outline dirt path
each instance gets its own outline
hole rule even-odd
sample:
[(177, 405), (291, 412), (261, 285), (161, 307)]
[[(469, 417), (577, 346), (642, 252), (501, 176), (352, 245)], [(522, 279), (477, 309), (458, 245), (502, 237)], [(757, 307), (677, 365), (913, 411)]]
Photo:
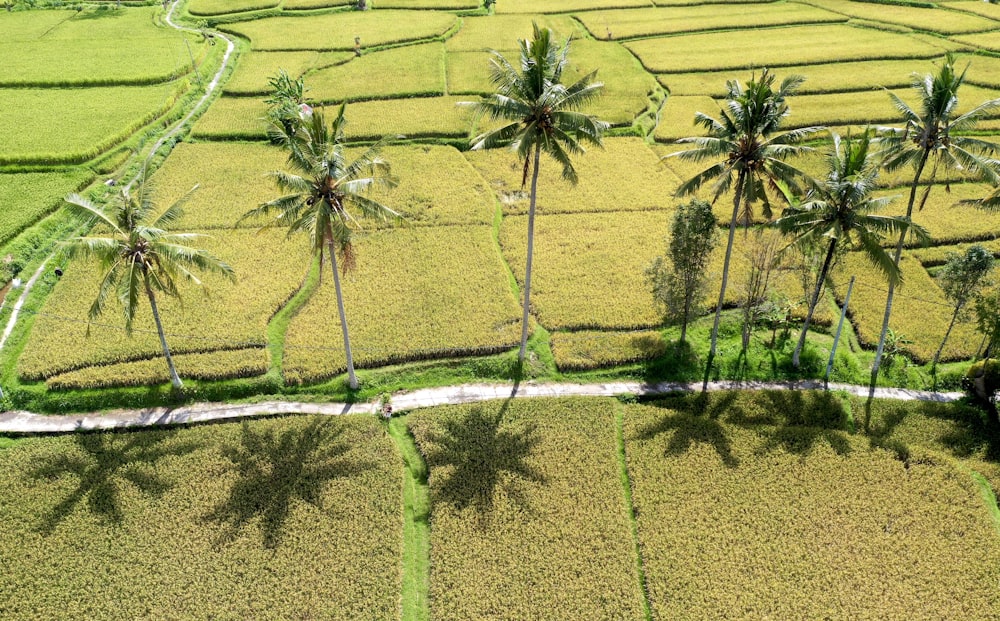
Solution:
[[(380, 409), (377, 401), (350, 404), (344, 403), (308, 403), (272, 401), (252, 404), (201, 403), (173, 408), (166, 407), (88, 413), (73, 415), (48, 415), (19, 411), (0, 413), (0, 433), (10, 434), (67, 433), (78, 431), (167, 426), (172, 425), (224, 421), (285, 414), (316, 414), (325, 415), (372, 414)], [(425, 389), (393, 395), (392, 404), (396, 412), (437, 405), (467, 403), (498, 399), (517, 398), (579, 396), (613, 396), (627, 394), (650, 396), (696, 391), (702, 387), (700, 383), (672, 383), (644, 384), (637, 381), (595, 384), (471, 384)], [(713, 391), (734, 389), (755, 390), (798, 390), (823, 389), (820, 381), (787, 383), (769, 383), (711, 382), (708, 388)], [(948, 402), (958, 400), (964, 393), (939, 393), (892, 388), (877, 388), (875, 398), (920, 401)], [(831, 384), (830, 389), (864, 397), (869, 389), (865, 386)]]

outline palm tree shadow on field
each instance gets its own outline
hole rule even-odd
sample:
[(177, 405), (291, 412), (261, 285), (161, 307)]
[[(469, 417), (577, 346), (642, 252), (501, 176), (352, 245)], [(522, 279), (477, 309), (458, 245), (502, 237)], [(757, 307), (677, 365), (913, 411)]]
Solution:
[(244, 421), (239, 446), (224, 447), (223, 452), (238, 477), (231, 487), (228, 498), (215, 507), (205, 519), (225, 525), (221, 535), (221, 541), (233, 541), (248, 523), (259, 518), (263, 546), (268, 549), (277, 548), (283, 536), (285, 523), (295, 501), (303, 501), (323, 510), (322, 495), (328, 482), (334, 479), (348, 477), (370, 468), (372, 464), (356, 462), (345, 457), (352, 447), (340, 437), (344, 430), (334, 419), (315, 417), (306, 427), (286, 429), (278, 434), (273, 428), (256, 432)]
[(719, 398), (710, 397), (708, 393), (702, 392), (693, 397), (680, 397), (650, 403), (654, 406), (668, 408), (676, 413), (668, 413), (652, 424), (637, 431), (637, 440), (651, 440), (663, 434), (670, 434), (664, 453), (667, 457), (681, 456), (696, 444), (709, 444), (714, 448), (725, 466), (732, 468), (739, 467), (739, 460), (733, 453), (731, 443), (719, 418), (731, 405), (736, 398), (736, 392), (725, 393)]
[(130, 484), (144, 494), (158, 498), (171, 489), (173, 482), (154, 471), (156, 464), (163, 457), (185, 455), (198, 447), (193, 443), (173, 443), (168, 441), (175, 435), (175, 431), (147, 432), (128, 433), (122, 440), (117, 433), (78, 433), (74, 439), (81, 454), (64, 454), (46, 456), (36, 462), (27, 476), (34, 481), (55, 481), (66, 476), (77, 478), (77, 486), (72, 492), (43, 515), (37, 529), (42, 534), (49, 535), (85, 500), (88, 510), (108, 523), (119, 524), (125, 517), (119, 496), (121, 485)]
[(482, 526), (493, 515), (497, 492), (500, 487), (512, 501), (527, 511), (532, 511), (524, 483), (546, 484), (546, 477), (526, 461), (540, 441), (535, 423), (529, 423), (519, 430), (501, 428), (504, 417), (513, 399), (512, 394), (494, 414), (481, 406), (472, 407), (464, 418), (444, 421), (442, 432), (432, 434), (430, 439), (435, 448), (426, 458), (431, 470), (444, 467), (452, 468), (446, 479), (433, 491), (432, 504), (447, 503), (459, 511), (474, 506)]

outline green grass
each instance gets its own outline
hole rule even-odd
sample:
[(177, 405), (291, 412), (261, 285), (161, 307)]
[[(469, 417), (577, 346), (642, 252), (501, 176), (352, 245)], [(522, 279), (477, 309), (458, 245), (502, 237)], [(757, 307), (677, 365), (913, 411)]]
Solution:
[[(494, 250), (488, 226), (423, 227), (377, 232), (356, 240), (357, 267), (341, 279), (355, 362), (360, 367), (382, 366), (404, 361), (502, 351), (516, 343), (520, 334), (519, 307), (507, 284), (501, 260)], [(287, 333), (284, 366), (286, 379), (294, 383), (328, 378), (343, 372), (346, 365), (332, 279), (327, 264), (320, 289), (293, 320)]]
[(430, 575), (430, 520), (431, 508), (427, 466), (403, 419), (395, 418), (389, 423), (388, 429), (404, 462), (403, 498), (404, 520), (401, 600), (402, 604), (400, 618), (404, 621), (426, 621), (429, 617), (429, 604), (428, 600)]
[(945, 47), (929, 40), (902, 34), (869, 30), (843, 25), (813, 25), (768, 29), (686, 35), (640, 40), (625, 44), (642, 62), (645, 68), (654, 73), (686, 73), (698, 71), (747, 70), (753, 67), (776, 66), (868, 60), (888, 60), (914, 58), (934, 58), (940, 56)]
[(275, 76), (281, 68), (294, 77), (302, 76), (305, 72), (312, 68), (342, 63), (353, 58), (353, 53), (344, 52), (321, 53), (312, 51), (294, 52), (263, 52), (251, 51), (243, 54), (240, 58), (236, 69), (223, 88), (224, 93), (235, 95), (266, 95), (270, 90), (268, 79)]
[(441, 36), (456, 25), (457, 19), (454, 15), (427, 11), (406, 11), (386, 10), (382, 11), (356, 12), (352, 11), (298, 17), (271, 17), (240, 23), (227, 24), (222, 27), (226, 30), (249, 38), (254, 50), (288, 51), (301, 50), (354, 50), (356, 37), (360, 37), (362, 48), (414, 41)]
[(187, 4), (187, 9), (190, 14), (196, 16), (212, 16), (249, 11), (274, 8), (280, 4), (282, 0), (192, 0)]
[(369, 417), (329, 418), (300, 417), (174, 430), (24, 439), (0, 452), (0, 514), (5, 525), (0, 540), (5, 571), (0, 590), (0, 613), (5, 619), (254, 617), (386, 620), (398, 615), (401, 576), (399, 561), (403, 540), (401, 493), (403, 470), (392, 440), (381, 425)]
[(834, 22), (844, 22), (848, 18), (803, 4), (775, 3), (747, 5), (738, 11), (720, 11), (718, 5), (662, 8), (648, 8), (631, 10), (593, 11), (581, 13), (578, 17), (594, 38), (602, 40), (618, 40), (661, 35), (713, 30), (724, 30), (798, 24)]
[(152, 9), (140, 8), (122, 11), (92, 10), (70, 14), (59, 11), (51, 12), (72, 18), (59, 20), (46, 30), (37, 30), (20, 27), (21, 18), (13, 17), (14, 13), (0, 15), (0, 30), (7, 32), (7, 21), (16, 34), (0, 43), (0, 56), (5, 60), (0, 66), (0, 86), (61, 86), (151, 84), (172, 79), (190, 71), (192, 54), (200, 63), (206, 50), (200, 37), (186, 37), (176, 31), (154, 25)]
[[(906, 461), (861, 437), (842, 432), (844, 412), (838, 398), (822, 393), (763, 393), (691, 395), (625, 408), (625, 446), (654, 618), (712, 618), (721, 610), (739, 610), (739, 616), (787, 618), (905, 618), (915, 610), (940, 618), (987, 618), (1000, 610), (1000, 600), (989, 586), (998, 579), (1000, 540), (973, 478), (943, 458), (922, 451)], [(877, 598), (870, 592), (871, 584), (881, 585)]]
[[(303, 238), (286, 240), (285, 230), (270, 230), (262, 234), (251, 231), (214, 232), (210, 238), (201, 240), (203, 246), (233, 267), (238, 278), (234, 285), (215, 275), (203, 278), (210, 295), (206, 297), (193, 287), (181, 285), (183, 301), (162, 298), (158, 301), (171, 348), (177, 354), (265, 346), (267, 325), (271, 317), (297, 289), (309, 264), (308, 242)], [(88, 366), (114, 364), (158, 356), (161, 350), (148, 305), (140, 304), (131, 338), (126, 336), (121, 326), (119, 306), (112, 300), (106, 314), (87, 332), (87, 311), (96, 294), (97, 276), (92, 266), (82, 263), (70, 266), (34, 321), (30, 342), (18, 361), (21, 378), (37, 380)]]
[(447, 406), (411, 413), (405, 420), (428, 464), (431, 501), (431, 574), (430, 609), (434, 619), (643, 619), (643, 602), (620, 479), (614, 419), (616, 402), (610, 399), (546, 399), (491, 402), (466, 406)]
[(332, 102), (440, 95), (444, 95), (444, 47), (441, 42), (422, 45), (406, 46), (364, 55), (344, 64), (320, 70), (310, 74), (308, 81), (310, 98), (318, 102)]
[(63, 197), (70, 193), (81, 190), (94, 176), (88, 171), (77, 169), (71, 169), (60, 172), (40, 173), (0, 174), (0, 248), (24, 230), (61, 206)]
[[(0, 118), (0, 164), (65, 164), (82, 162), (93, 158), (126, 139), (141, 127), (167, 111), (175, 102), (187, 85), (185, 81), (160, 85), (125, 87), (100, 87), (81, 89), (4, 89), (5, 114)], [(50, 122), (51, 116), (39, 111), (59, 110), (59, 123)]]

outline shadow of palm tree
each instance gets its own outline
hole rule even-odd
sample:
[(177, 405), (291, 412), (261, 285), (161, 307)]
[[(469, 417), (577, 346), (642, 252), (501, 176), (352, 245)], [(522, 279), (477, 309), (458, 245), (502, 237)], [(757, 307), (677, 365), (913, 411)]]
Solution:
[(462, 419), (447, 420), (443, 424), (443, 431), (431, 434), (430, 439), (435, 448), (427, 458), (427, 462), (432, 471), (437, 468), (448, 467), (453, 468), (441, 485), (434, 490), (433, 503), (448, 503), (458, 510), (474, 507), (481, 519), (489, 519), (494, 509), (498, 486), (516, 503), (527, 511), (531, 510), (527, 494), (522, 486), (523, 482), (546, 484), (546, 478), (526, 461), (540, 441), (535, 424), (528, 424), (521, 430), (501, 429), (504, 417), (512, 399), (508, 399), (494, 414), (481, 406), (472, 407)]
[(663, 434), (671, 434), (665, 450), (665, 456), (679, 456), (690, 450), (694, 444), (709, 444), (714, 448), (725, 466), (732, 468), (738, 467), (740, 462), (733, 452), (731, 443), (719, 418), (731, 405), (736, 396), (735, 392), (723, 393), (718, 398), (703, 392), (693, 396), (689, 395), (674, 397), (654, 402), (649, 405), (672, 409), (674, 413), (666, 414), (652, 424), (637, 431), (637, 438), (641, 440), (651, 440)]
[(373, 466), (348, 460), (345, 455), (352, 447), (340, 437), (344, 430), (334, 419), (315, 417), (306, 427), (287, 429), (278, 434), (271, 428), (256, 433), (246, 421), (242, 425), (240, 445), (225, 447), (223, 451), (238, 476), (226, 500), (217, 505), (206, 519), (227, 525), (222, 534), (222, 540), (233, 540), (252, 519), (259, 518), (264, 548), (273, 549), (280, 544), (288, 516), (295, 501), (305, 502), (323, 510), (322, 497), (326, 484), (333, 479), (349, 477)]
[(151, 470), (162, 457), (189, 453), (198, 447), (193, 443), (172, 443), (167, 441), (176, 434), (175, 430), (121, 434), (115, 433), (78, 433), (74, 439), (81, 454), (63, 454), (46, 456), (35, 463), (28, 476), (35, 481), (53, 481), (69, 476), (77, 479), (77, 486), (72, 492), (43, 515), (37, 530), (47, 536), (84, 501), (91, 512), (110, 523), (118, 524), (125, 518), (119, 499), (121, 485), (130, 484), (143, 493), (158, 499), (172, 487), (172, 481)]
[(846, 434), (848, 415), (843, 403), (837, 396), (827, 392), (815, 391), (760, 391), (756, 398), (763, 398), (766, 405), (762, 408), (755, 408), (749, 412), (737, 404), (729, 408), (726, 419), (726, 423), (754, 429), (764, 436), (764, 442), (755, 452), (762, 455), (780, 448), (790, 453), (806, 456), (818, 442), (825, 442), (839, 455), (847, 455), (852, 449)]

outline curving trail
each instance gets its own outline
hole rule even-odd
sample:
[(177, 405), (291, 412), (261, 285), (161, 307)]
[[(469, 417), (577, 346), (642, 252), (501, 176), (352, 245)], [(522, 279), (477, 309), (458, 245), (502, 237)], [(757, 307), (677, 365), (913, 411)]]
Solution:
[[(374, 414), (380, 410), (378, 400), (360, 403), (308, 403), (275, 401), (252, 404), (201, 403), (173, 408), (168, 407), (88, 413), (75, 415), (48, 415), (19, 411), (0, 413), (0, 434), (54, 434), (81, 431), (159, 427), (183, 424), (230, 421), (247, 418), (288, 414), (314, 414), (325, 415)], [(699, 390), (702, 382), (645, 384), (638, 381), (594, 384), (525, 383), (521, 384), (471, 384), (425, 389), (393, 395), (392, 404), (396, 412), (439, 405), (467, 403), (498, 399), (579, 396), (614, 396), (627, 394), (654, 396)], [(818, 390), (824, 388), (821, 381), (778, 383), (752, 382), (709, 382), (708, 389), (714, 391), (737, 389), (750, 390)], [(876, 388), (875, 398), (916, 401), (953, 402), (964, 396), (961, 392), (941, 393), (892, 388)], [(868, 386), (830, 384), (829, 389), (863, 397), (868, 396)]]

